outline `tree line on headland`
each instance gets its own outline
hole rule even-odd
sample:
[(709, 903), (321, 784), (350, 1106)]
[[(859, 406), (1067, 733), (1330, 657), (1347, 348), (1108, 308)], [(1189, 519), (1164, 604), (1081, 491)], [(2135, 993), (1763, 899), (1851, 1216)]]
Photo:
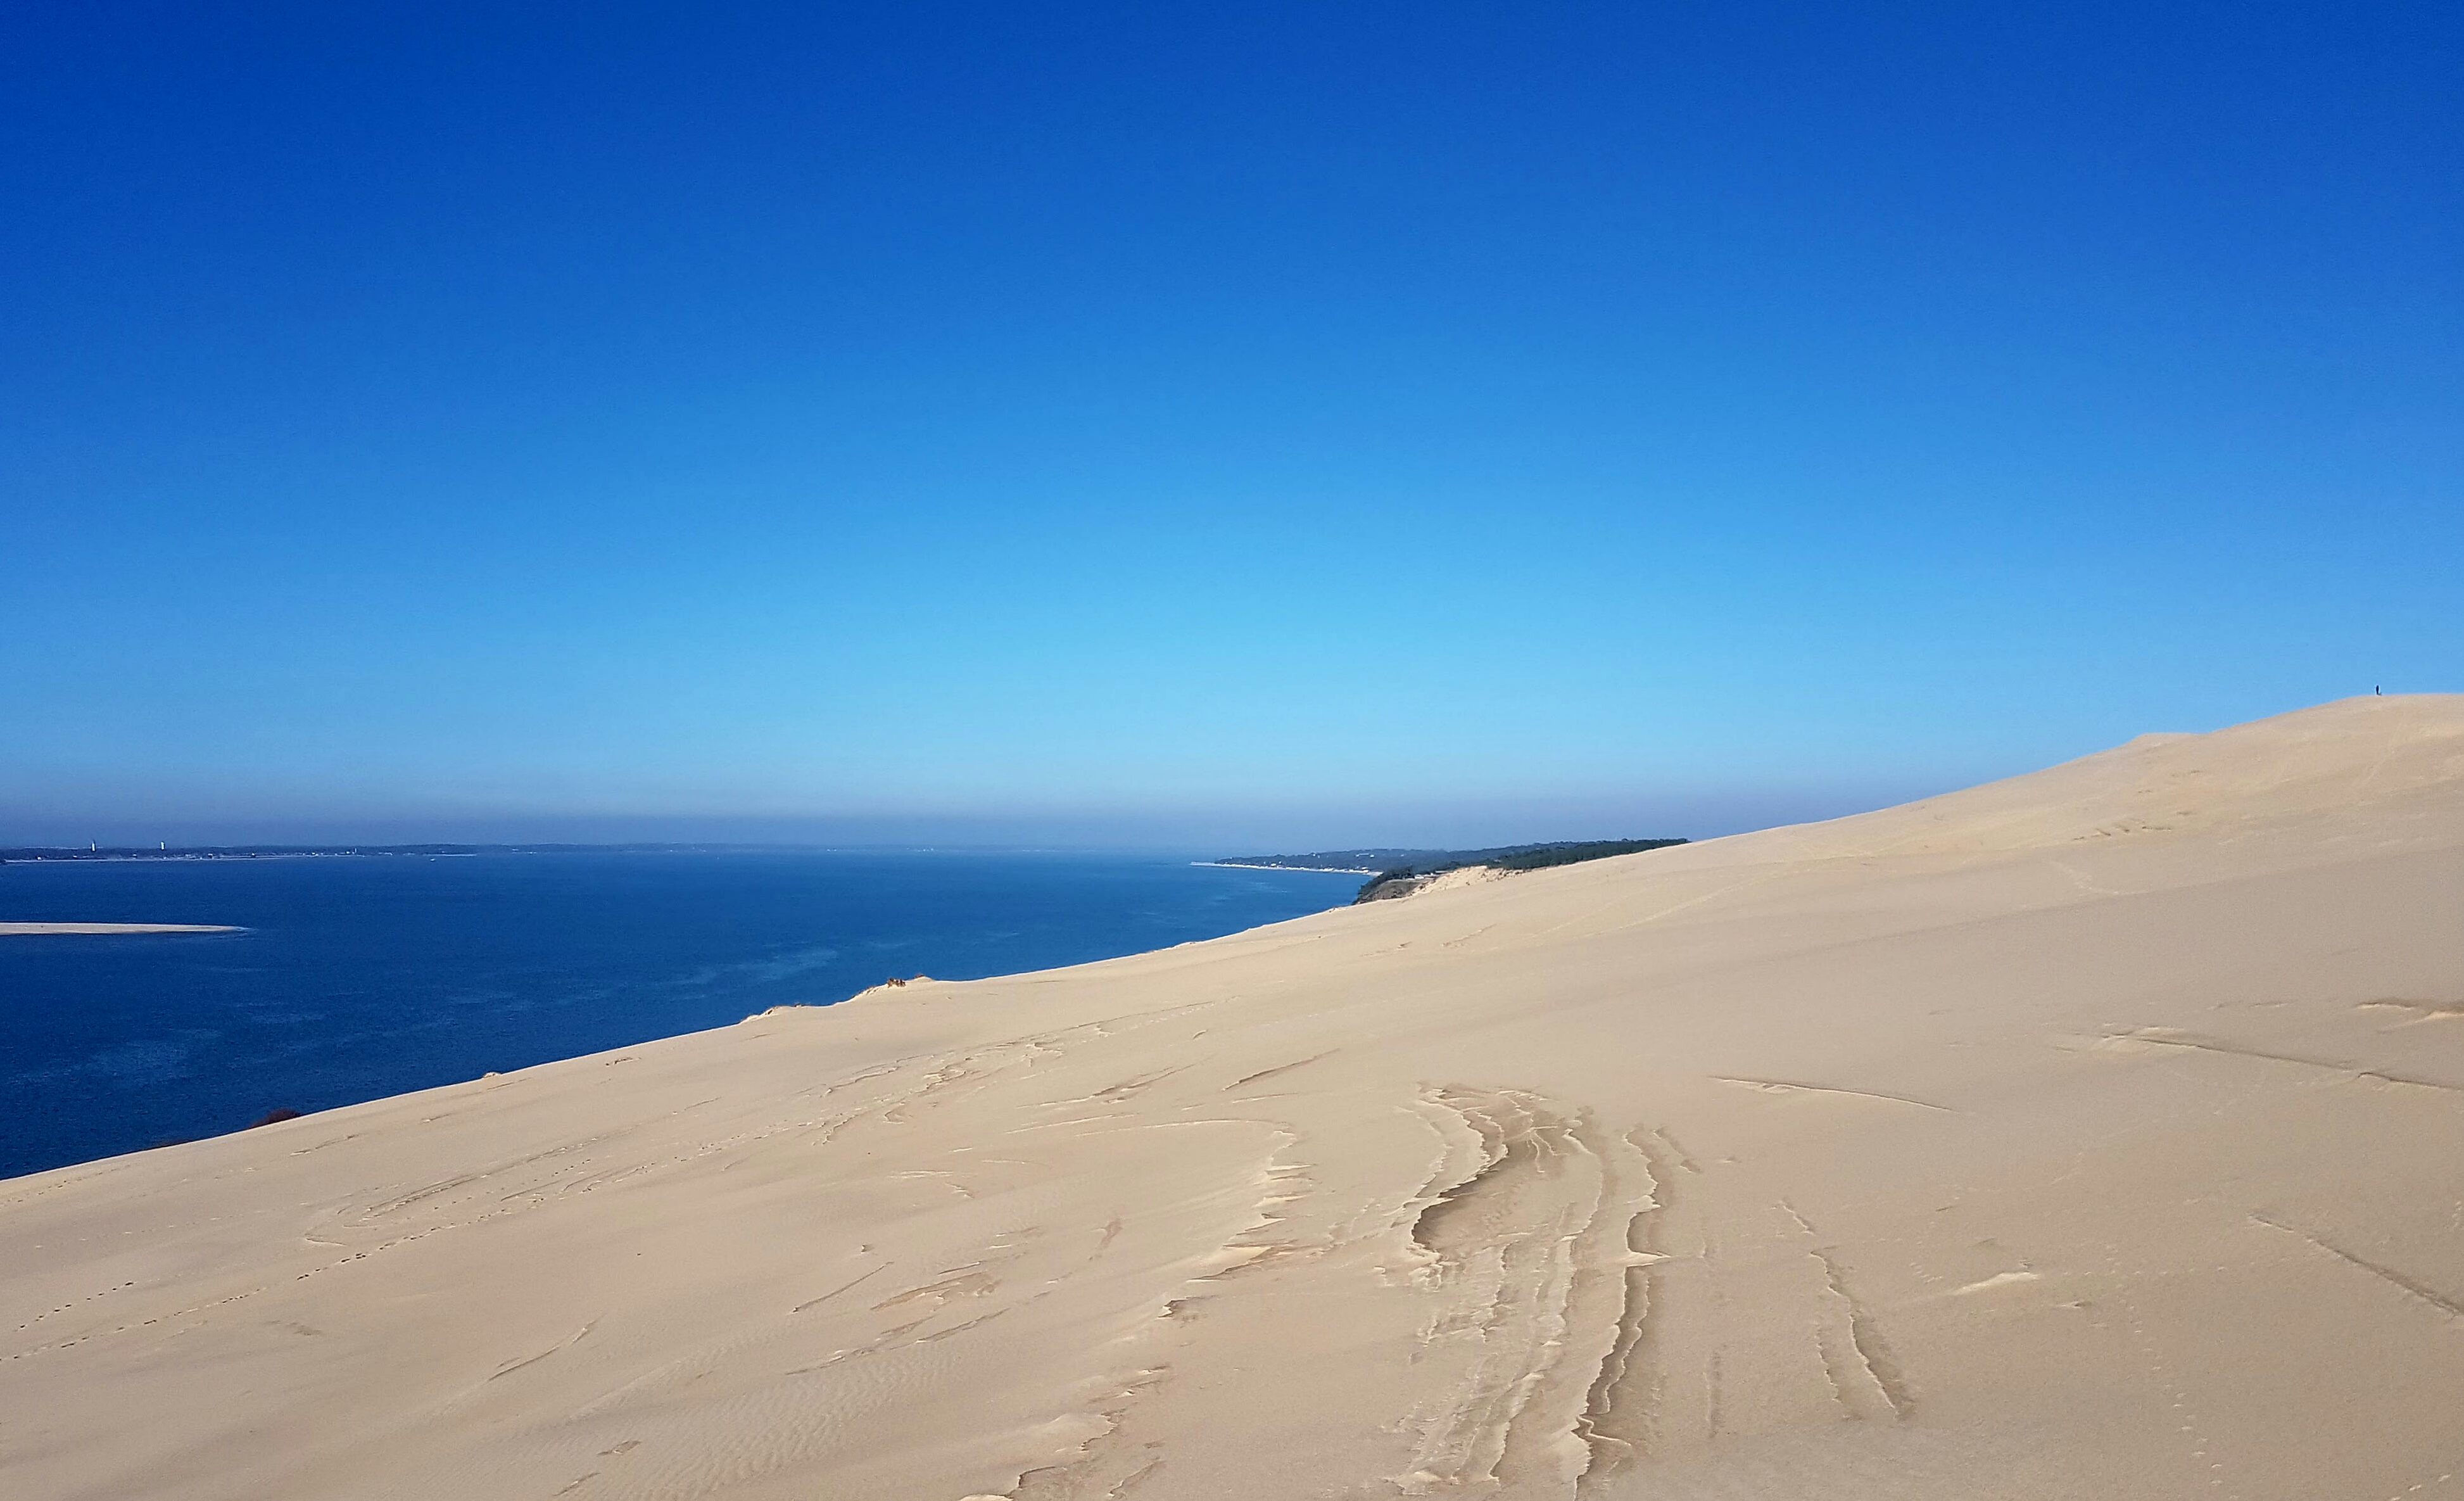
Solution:
[(1438, 874), (1477, 865), (1518, 872), (1576, 863), (1686, 844), (1683, 837), (1542, 843), (1466, 850), (1421, 850), (1378, 848), (1316, 852), (1309, 854), (1226, 857), (1214, 863), (1231, 867), (1373, 872), (1354, 898), (1354, 904), (1406, 894)]

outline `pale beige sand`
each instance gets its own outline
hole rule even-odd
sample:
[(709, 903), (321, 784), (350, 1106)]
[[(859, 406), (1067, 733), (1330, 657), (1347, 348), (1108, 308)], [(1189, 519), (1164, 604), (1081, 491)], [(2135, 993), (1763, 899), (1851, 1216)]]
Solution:
[(1080, 970), (878, 991), (852, 1002), (12, 1182), (0, 1189), (0, 1492), (11, 1497), (1360, 1497), (1364, 1495), (2301, 1498), (2464, 1495), (2464, 698), (2354, 700), (2204, 737), (2153, 738), (2045, 773), (1884, 812), (1441, 891)]
[(0, 937), (192, 933), (225, 933), (242, 931), (236, 927), (216, 925), (77, 922), (0, 921)]

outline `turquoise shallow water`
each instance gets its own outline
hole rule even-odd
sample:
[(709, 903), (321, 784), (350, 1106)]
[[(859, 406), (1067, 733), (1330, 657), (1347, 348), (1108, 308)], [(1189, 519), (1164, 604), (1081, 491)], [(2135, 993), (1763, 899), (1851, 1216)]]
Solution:
[(1082, 962), (1226, 934), (1348, 902), (1359, 876), (1199, 867), (1177, 859), (1038, 853), (571, 851), (444, 857), (394, 856), (0, 865), (0, 919), (238, 924), (238, 935), (0, 938), (0, 1178), (234, 1129), (278, 1107), (309, 1112), (737, 1021), (773, 1004), (836, 1002), (892, 974), (965, 979)]

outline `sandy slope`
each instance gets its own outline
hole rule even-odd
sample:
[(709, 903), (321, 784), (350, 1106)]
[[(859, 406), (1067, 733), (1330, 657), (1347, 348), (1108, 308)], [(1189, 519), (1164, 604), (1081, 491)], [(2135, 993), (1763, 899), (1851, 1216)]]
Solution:
[(1301, 1497), (1327, 1496), (2464, 1497), (2464, 697), (2351, 700), (2201, 738), (2153, 738), (2041, 774), (1872, 815), (1471, 885), (1080, 970), (905, 990), (0, 1185), (0, 1491), (11, 1497)]

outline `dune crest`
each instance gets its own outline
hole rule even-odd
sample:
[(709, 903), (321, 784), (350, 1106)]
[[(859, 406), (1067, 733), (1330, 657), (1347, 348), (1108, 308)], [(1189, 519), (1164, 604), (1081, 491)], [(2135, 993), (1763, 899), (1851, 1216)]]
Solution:
[(844, 1003), (0, 1184), (0, 1490), (22, 1496), (1098, 1498), (1451, 1496), (2294, 1497), (2455, 1494), (2464, 1354), (2464, 696), (2352, 699), (2205, 736), (2154, 737), (2039, 773), (1868, 815), (1446, 888), (1105, 964), (969, 983), (917, 980)]

